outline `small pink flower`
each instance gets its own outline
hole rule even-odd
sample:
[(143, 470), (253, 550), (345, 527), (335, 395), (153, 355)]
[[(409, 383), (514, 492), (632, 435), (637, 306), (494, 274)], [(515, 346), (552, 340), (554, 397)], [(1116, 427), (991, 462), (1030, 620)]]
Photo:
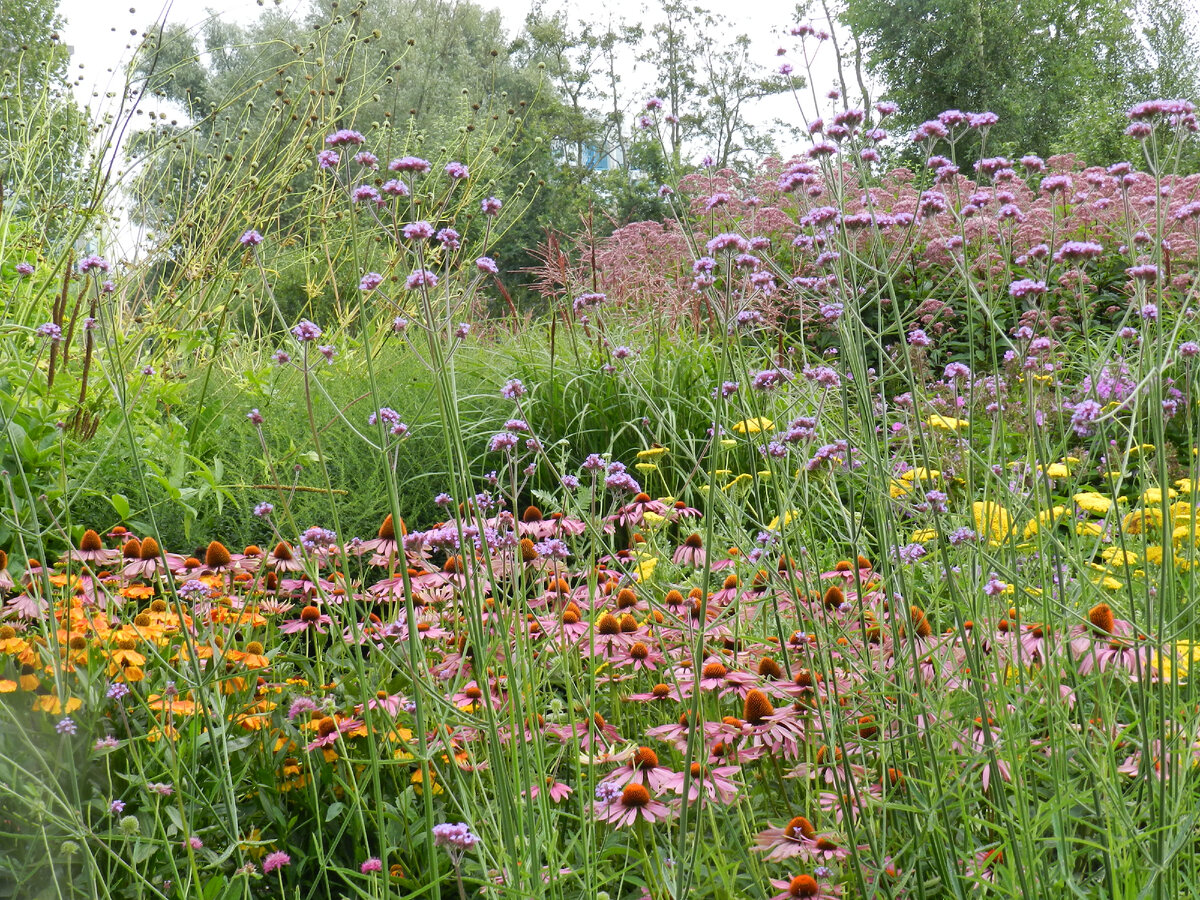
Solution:
[(291, 860), (290, 855), (282, 851), (276, 851), (267, 855), (262, 864), (262, 869), (264, 874), (268, 874), (290, 864)]
[(365, 874), (373, 872), (378, 872), (382, 870), (382, 862), (380, 858), (376, 857), (370, 857), (361, 864), (360, 869), (361, 873)]

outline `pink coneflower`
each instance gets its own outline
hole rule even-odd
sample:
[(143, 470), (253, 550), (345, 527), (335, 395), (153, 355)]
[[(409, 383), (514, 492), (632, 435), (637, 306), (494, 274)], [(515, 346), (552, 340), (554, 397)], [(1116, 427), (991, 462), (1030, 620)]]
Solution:
[(329, 747), (335, 743), (339, 736), (363, 727), (364, 723), (360, 720), (351, 718), (338, 721), (328, 716), (319, 720), (317, 724), (317, 731), (318, 737), (312, 741), (306, 746), (306, 750), (310, 752), (319, 748)]
[(619, 655), (612, 660), (613, 665), (619, 668), (630, 667), (635, 671), (656, 671), (659, 664), (665, 661), (663, 654), (641, 641), (637, 641), (629, 647), (623, 656)]
[(297, 558), (290, 544), (285, 541), (280, 541), (262, 563), (268, 570), (276, 572), (300, 572), (304, 571), (303, 561)]
[(681, 519), (690, 518), (698, 519), (701, 515), (699, 510), (688, 506), (682, 501), (675, 501), (670, 510), (670, 520), (674, 522)]
[(262, 864), (262, 869), (264, 874), (269, 874), (282, 868), (285, 866), (290, 865), (291, 861), (290, 855), (283, 851), (274, 851), (266, 856)]
[(656, 793), (663, 791), (668, 783), (675, 774), (672, 770), (659, 764), (658, 756), (651, 748), (643, 746), (637, 749), (627, 763), (605, 776), (604, 781), (622, 788), (629, 784), (643, 784)]
[[(371, 552), (375, 554), (370, 561), (372, 565), (385, 566), (396, 557), (399, 547), (394, 521), (392, 514), (388, 514), (379, 528), (375, 539), (363, 543), (358, 547), (356, 552), (360, 554)], [(400, 525), (401, 538), (407, 532), (402, 519)]]
[(288, 634), (293, 634), (311, 629), (319, 633), (325, 633), (325, 626), (332, 624), (332, 620), (329, 616), (322, 613), (318, 607), (311, 605), (306, 605), (301, 611), (299, 618), (285, 622), (280, 628), (281, 633)]
[(1132, 623), (1116, 618), (1108, 604), (1101, 603), (1089, 610), (1087, 624), (1073, 626), (1070, 631), (1070, 645), (1072, 653), (1079, 661), (1079, 674), (1086, 675), (1094, 670), (1105, 671), (1111, 668), (1122, 670), (1134, 677), (1149, 675), (1153, 656), (1148, 647), (1140, 645), (1136, 639), (1137, 633)]
[(629, 527), (642, 525), (644, 521), (644, 513), (649, 512), (665, 517), (672, 511), (661, 501), (655, 500), (643, 492), (636, 494), (632, 502), (623, 506), (614, 514), (606, 520), (621, 526)]
[(701, 670), (698, 686), (703, 691), (717, 691), (720, 696), (724, 696), (730, 693), (735, 693), (743, 699), (757, 683), (757, 677), (748, 673), (730, 669), (718, 660), (710, 657), (705, 663)]
[(846, 811), (853, 816), (859, 815), (882, 799), (882, 786), (878, 783), (873, 783), (865, 786), (857, 786), (853, 795), (826, 791), (819, 792), (817, 802), (819, 808), (834, 815), (836, 821), (841, 822)]
[[(388, 694), (384, 691), (379, 691), (374, 698), (367, 701), (367, 708), (374, 710), (379, 708), (395, 718), (405, 707), (408, 701), (402, 694)], [(362, 713), (363, 705), (359, 704), (356, 708), (356, 712)]]
[(106, 549), (103, 545), (99, 536), (94, 530), (88, 529), (80, 540), (79, 548), (72, 552), (72, 556), (83, 561), (95, 564), (104, 565), (121, 557), (121, 551), (116, 549)]
[[(122, 576), (128, 579), (141, 578), (150, 579), (164, 572), (163, 555), (156, 540), (152, 537), (147, 537), (135, 546), (130, 546), (134, 541), (128, 542), (122, 552), (123, 558), (129, 561), (122, 571)], [(167, 555), (167, 565), (173, 568), (181, 562), (182, 558), (176, 555)], [(137, 557), (131, 556), (136, 551)]]
[(601, 615), (595, 624), (595, 632), (592, 640), (582, 639), (579, 645), (580, 653), (586, 656), (601, 656), (612, 658), (628, 650), (636, 640), (631, 635), (624, 633), (619, 619), (611, 613), (606, 612)]
[(807, 818), (797, 815), (783, 827), (766, 829), (755, 836), (755, 846), (751, 849), (766, 854), (765, 859), (771, 861), (796, 857), (803, 854), (805, 846), (814, 842), (817, 836), (814, 828)]
[(670, 685), (663, 683), (658, 683), (648, 692), (638, 693), (632, 694), (624, 698), (628, 702), (646, 702), (655, 703), (663, 701), (675, 703), (678, 699)]
[(782, 891), (774, 896), (769, 900), (828, 900), (835, 900), (841, 896), (840, 888), (833, 884), (822, 884), (814, 876), (804, 874), (796, 876), (789, 880), (777, 879), (771, 879), (771, 885)]
[(661, 802), (654, 799), (650, 791), (641, 784), (627, 784), (623, 790), (610, 782), (597, 785), (596, 792), (597, 800), (594, 805), (594, 812), (597, 818), (618, 828), (631, 826), (640, 819), (652, 824), (657, 821), (668, 818), (671, 814), (667, 806)]
[(676, 550), (672, 558), (673, 564), (698, 568), (704, 567), (706, 555), (702, 539), (699, 534), (692, 533), (684, 541)]
[[(451, 697), (451, 701), (456, 707), (469, 711), (473, 711), (483, 706), (483, 691), (476, 681), (472, 680), (466, 684)], [(493, 683), (490, 694), (492, 705), (499, 706), (505, 699), (503, 692), (498, 691)]]
[[(566, 784), (557, 781), (551, 777), (546, 777), (544, 787), (551, 801), (557, 803), (565, 799), (573, 792), (573, 788)], [(527, 794), (531, 800), (536, 799), (543, 789), (543, 784), (535, 783), (529, 787)]]
[[(715, 800), (723, 804), (732, 804), (741, 790), (741, 785), (729, 777), (740, 771), (740, 766), (705, 766), (697, 762), (690, 765), (690, 778), (686, 779), (688, 791), (687, 800), (693, 803), (703, 793), (711, 800)], [(684, 793), (685, 773), (674, 773), (664, 783), (664, 788), (679, 794)]]
[(589, 631), (590, 625), (582, 619), (582, 613), (575, 601), (569, 601), (558, 615), (544, 617), (539, 620), (542, 627), (542, 631), (557, 642), (573, 643), (583, 638)]
[(750, 738), (751, 745), (761, 744), (773, 752), (794, 757), (798, 754), (800, 744), (804, 737), (804, 728), (795, 711), (789, 708), (777, 712), (763, 691), (756, 688), (747, 693), (744, 700), (744, 712), (745, 726), (742, 732)]

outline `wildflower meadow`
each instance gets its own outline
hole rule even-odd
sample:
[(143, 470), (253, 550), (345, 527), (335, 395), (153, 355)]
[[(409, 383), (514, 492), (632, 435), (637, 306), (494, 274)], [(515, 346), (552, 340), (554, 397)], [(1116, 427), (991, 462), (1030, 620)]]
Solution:
[[(157, 142), (122, 138), (154, 84), (131, 69), (124, 109), (85, 121), (83, 157), (51, 101), (8, 93), (0, 236), (0, 898), (521, 898), (630, 900), (844, 898), (1178, 898), (1200, 893), (1200, 706), (1189, 673), (1200, 654), (1200, 314), (1200, 200), (1195, 107), (1186, 99), (1143, 99), (1119, 111), (1125, 157), (1098, 164), (1071, 152), (1037, 155), (997, 141), (998, 114), (950, 109), (909, 127), (897, 102), (795, 89), (801, 149), (742, 162), (673, 159), (670, 100), (639, 100), (630, 146), (663, 166), (644, 193), (645, 214), (602, 226), (595, 206), (574, 208), (572, 232), (530, 227), (555, 193), (520, 147), (542, 101), (499, 90), (461, 96), (440, 136), (369, 113), (338, 66), (366, 51), (333, 24), (262, 64), (264, 130), (241, 132), (235, 105), (211, 107), (227, 153), (196, 148), (197, 124)], [(124, 255), (110, 251), (136, 172), (146, 196), (190, 198)], [(805, 18), (783, 31), (797, 73), (838, 35)]]

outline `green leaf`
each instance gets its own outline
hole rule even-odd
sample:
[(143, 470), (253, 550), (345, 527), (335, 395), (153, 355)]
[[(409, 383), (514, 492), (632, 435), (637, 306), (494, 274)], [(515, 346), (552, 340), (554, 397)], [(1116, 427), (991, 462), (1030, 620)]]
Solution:
[(326, 811), (324, 820), (327, 824), (332, 821), (340, 815), (345, 808), (345, 804), (339, 801), (337, 801), (330, 805)]
[(124, 521), (128, 519), (131, 511), (130, 503), (124, 495), (117, 493), (110, 496), (110, 501), (118, 516)]

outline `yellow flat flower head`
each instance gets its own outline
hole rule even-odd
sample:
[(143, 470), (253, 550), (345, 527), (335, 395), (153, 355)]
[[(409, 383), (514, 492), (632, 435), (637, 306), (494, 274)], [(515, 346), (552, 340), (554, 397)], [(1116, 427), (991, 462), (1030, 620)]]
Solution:
[[(1147, 506), (1158, 505), (1162, 504), (1163, 494), (1161, 488), (1155, 487), (1147, 489), (1142, 496), (1142, 503)], [(1173, 499), (1178, 496), (1176, 491), (1168, 488), (1167, 495), (1169, 499)]]
[(992, 546), (997, 546), (1008, 541), (1012, 535), (1013, 529), (1013, 523), (1010, 513), (1002, 506), (992, 501), (976, 501), (973, 505), (973, 514), (977, 533)]
[(968, 420), (945, 416), (938, 414), (934, 414), (929, 417), (926, 423), (930, 428), (947, 431), (960, 431), (968, 428), (970, 424)]
[(1087, 512), (1098, 515), (1106, 515), (1112, 505), (1111, 499), (1095, 492), (1082, 492), (1074, 495), (1073, 499), (1079, 507)]
[(731, 429), (740, 434), (756, 434), (769, 429), (773, 426), (773, 421), (764, 417), (757, 417), (749, 419), (743, 420), (733, 425)]
[(639, 451), (636, 455), (637, 459), (642, 460), (651, 459), (655, 459), (669, 453), (668, 448), (659, 446), (649, 448)]

